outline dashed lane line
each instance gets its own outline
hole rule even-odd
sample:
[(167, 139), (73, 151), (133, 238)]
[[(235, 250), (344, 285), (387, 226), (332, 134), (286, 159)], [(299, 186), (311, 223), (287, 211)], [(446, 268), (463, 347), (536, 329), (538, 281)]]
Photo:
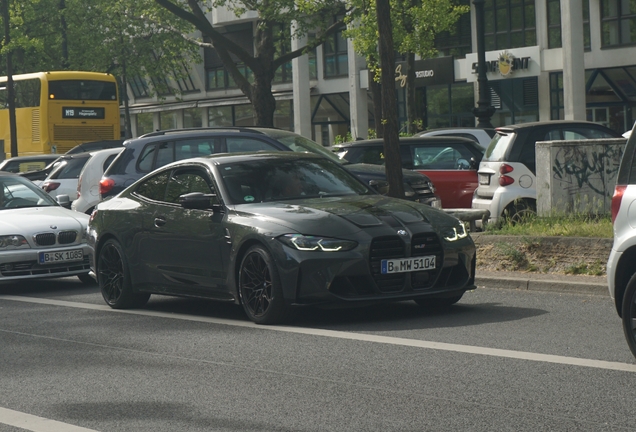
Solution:
[(0, 423), (12, 426), (34, 432), (97, 432), (96, 430), (79, 427), (74, 425), (40, 417), (0, 407)]
[(238, 321), (229, 319), (206, 317), (175, 313), (170, 313), (140, 309), (130, 310), (120, 310), (112, 309), (106, 305), (99, 305), (50, 299), (4, 295), (0, 295), (0, 300), (5, 300), (64, 307), (94, 310), (104, 312), (119, 313), (151, 317), (164, 318), (256, 329), (264, 331), (277, 331), (281, 332), (359, 341), (454, 352), (540, 362), (627, 372), (636, 372), (636, 364), (632, 364), (572, 357), (484, 347), (393, 337), (377, 335), (320, 329), (286, 326), (260, 325), (247, 321)]

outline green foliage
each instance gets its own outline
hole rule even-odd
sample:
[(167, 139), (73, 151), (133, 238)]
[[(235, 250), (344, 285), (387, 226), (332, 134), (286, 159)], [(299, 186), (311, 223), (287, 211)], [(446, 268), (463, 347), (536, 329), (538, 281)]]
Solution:
[(505, 222), (498, 224), (487, 224), (483, 234), (504, 235), (550, 236), (583, 237), (613, 238), (613, 227), (609, 216), (594, 216), (576, 215), (555, 217), (529, 217), (520, 223)]
[(566, 274), (579, 275), (584, 275), (601, 276), (606, 274), (605, 265), (599, 261), (596, 261), (592, 263), (588, 263), (582, 262), (568, 266), (564, 271)]
[(353, 136), (352, 138), (351, 132), (348, 131), (343, 137), (343, 135), (339, 135), (335, 136), (334, 140), (334, 144), (339, 144), (353, 141)]

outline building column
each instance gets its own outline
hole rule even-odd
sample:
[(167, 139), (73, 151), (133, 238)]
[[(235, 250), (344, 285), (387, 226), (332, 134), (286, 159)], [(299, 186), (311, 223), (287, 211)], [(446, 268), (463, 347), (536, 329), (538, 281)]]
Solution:
[[(293, 99), (294, 131), (298, 134), (310, 139), (312, 138), (311, 123), (311, 107), (310, 88), (309, 69), (308, 54), (292, 59)], [(307, 41), (306, 36), (301, 38), (292, 38), (291, 45), (292, 52), (306, 45)], [(295, 33), (294, 23), (292, 23), (292, 34)]]
[(586, 99), (583, 31), (582, 0), (561, 0), (561, 15), (563, 66), (564, 106), (564, 118), (567, 120), (586, 120)]
[(358, 138), (367, 139), (369, 127), (369, 115), (367, 89), (361, 87), (360, 73), (363, 68), (366, 72), (366, 64), (365, 59), (357, 54), (354, 49), (352, 39), (347, 40), (349, 80), (350, 123), (350, 128), (352, 139), (355, 140)]

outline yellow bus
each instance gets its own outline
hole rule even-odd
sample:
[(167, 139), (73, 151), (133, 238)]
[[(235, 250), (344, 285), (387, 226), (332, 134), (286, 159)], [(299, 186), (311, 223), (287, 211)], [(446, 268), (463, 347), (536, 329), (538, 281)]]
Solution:
[[(64, 153), (76, 145), (93, 141), (120, 139), (120, 126), (119, 99), (116, 80), (113, 75), (104, 73), (73, 71), (54, 71), (13, 75), (15, 93), (16, 119), (19, 156)], [(5, 158), (11, 157), (9, 114), (6, 83), (8, 77), (0, 77), (0, 149), (4, 148)]]

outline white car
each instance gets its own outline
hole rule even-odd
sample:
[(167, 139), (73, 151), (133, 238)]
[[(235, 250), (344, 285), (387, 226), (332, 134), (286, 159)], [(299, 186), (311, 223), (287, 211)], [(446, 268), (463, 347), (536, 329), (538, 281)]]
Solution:
[(91, 156), (91, 153), (86, 152), (69, 155), (65, 155), (57, 164), (40, 185), (43, 190), (48, 193), (51, 197), (55, 198), (59, 195), (68, 195), (71, 202), (77, 199), (77, 193), (79, 177), (82, 169)]
[(125, 148), (123, 147), (118, 147), (114, 148), (91, 152), (91, 156), (82, 169), (79, 178), (77, 188), (77, 198), (72, 202), (71, 209), (80, 212), (90, 214), (97, 203), (101, 201), (99, 190), (99, 183), (104, 172), (117, 155)]
[(487, 129), (464, 127), (458, 127), (454, 128), (441, 128), (428, 130), (417, 134), (416, 136), (447, 136), (468, 138), (478, 143), (483, 149), (487, 148), (496, 133), (495, 129)]
[(95, 283), (89, 274), (92, 250), (86, 242), (89, 216), (62, 207), (52, 198), (29, 180), (14, 174), (0, 172), (0, 281), (8, 281), (71, 276), (76, 274), (83, 283)]

